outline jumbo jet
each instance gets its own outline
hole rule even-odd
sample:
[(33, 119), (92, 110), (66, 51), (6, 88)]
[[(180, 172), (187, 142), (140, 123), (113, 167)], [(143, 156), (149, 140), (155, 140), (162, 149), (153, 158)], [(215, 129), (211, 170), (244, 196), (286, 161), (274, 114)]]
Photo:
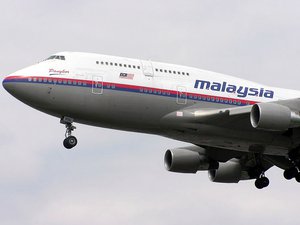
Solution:
[(66, 128), (65, 138), (63, 144), (65, 148), (70, 149), (76, 146), (78, 140), (72, 134), (75, 128), (73, 122), (114, 129), (159, 135), (169, 138), (190, 143), (190, 146), (167, 150), (164, 157), (165, 168), (169, 171), (183, 173), (195, 173), (199, 171), (207, 171), (212, 182), (236, 183), (242, 180), (255, 179), (255, 186), (259, 189), (269, 186), (269, 180), (264, 173), (274, 165), (284, 170), (283, 176), (289, 180), (294, 178), (300, 183), (300, 92), (291, 90), (271, 87), (230, 76), (185, 66), (150, 61), (88, 53), (62, 52), (53, 55), (43, 61), (13, 73), (3, 79), (3, 86), (12, 95), (29, 106), (48, 114), (59, 118)]

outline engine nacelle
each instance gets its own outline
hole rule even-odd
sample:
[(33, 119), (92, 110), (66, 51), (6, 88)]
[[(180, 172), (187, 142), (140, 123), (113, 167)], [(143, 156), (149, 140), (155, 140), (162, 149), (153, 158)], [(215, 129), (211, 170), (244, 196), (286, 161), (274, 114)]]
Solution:
[(250, 116), (251, 123), (254, 128), (266, 130), (271, 131), (284, 131), (289, 129), (290, 128), (295, 127), (300, 125), (300, 116), (285, 106), (273, 103), (259, 103), (261, 104), (257, 104), (253, 105)]
[(200, 154), (199, 152), (188, 149), (180, 148), (176, 148), (178, 149), (167, 150), (165, 154), (164, 160), (165, 168), (169, 171), (183, 173), (195, 173), (200, 170), (205, 170), (214, 169), (218, 168), (218, 162), (212, 161), (211, 161), (205, 156)]
[(219, 163), (219, 168), (217, 169), (209, 170), (208, 174), (210, 179), (212, 182), (229, 183), (237, 183), (241, 180), (242, 174), (242, 168), (240, 163), (236, 160), (230, 160), (224, 163)]

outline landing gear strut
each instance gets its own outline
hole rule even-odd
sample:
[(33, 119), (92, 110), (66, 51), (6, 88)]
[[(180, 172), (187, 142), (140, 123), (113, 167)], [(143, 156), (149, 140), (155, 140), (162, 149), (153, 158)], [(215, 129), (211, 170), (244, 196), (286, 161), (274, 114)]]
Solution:
[(72, 131), (73, 131), (77, 128), (71, 124), (75, 121), (71, 118), (69, 117), (63, 117), (60, 121), (60, 123), (65, 124), (66, 130), (65, 134), (65, 138), (63, 142), (64, 147), (68, 149), (70, 149), (76, 146), (77, 144), (77, 140), (75, 136), (72, 136)]

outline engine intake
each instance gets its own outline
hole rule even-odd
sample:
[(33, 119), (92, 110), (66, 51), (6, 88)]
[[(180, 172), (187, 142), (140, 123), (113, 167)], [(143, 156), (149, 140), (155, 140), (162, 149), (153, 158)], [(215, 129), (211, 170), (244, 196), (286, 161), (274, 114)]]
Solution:
[(180, 148), (176, 148), (178, 149), (167, 150), (165, 154), (164, 160), (165, 168), (169, 171), (183, 173), (195, 173), (200, 170), (205, 170), (214, 169), (218, 168), (218, 162), (213, 161), (209, 160), (206, 156), (200, 154), (199, 152), (188, 149)]
[(284, 131), (290, 129), (288, 128), (296, 127), (300, 125), (300, 116), (294, 112), (289, 108), (285, 106), (273, 103), (259, 103), (261, 104), (256, 104), (252, 106), (250, 117), (251, 123), (254, 128), (266, 130), (271, 131)]

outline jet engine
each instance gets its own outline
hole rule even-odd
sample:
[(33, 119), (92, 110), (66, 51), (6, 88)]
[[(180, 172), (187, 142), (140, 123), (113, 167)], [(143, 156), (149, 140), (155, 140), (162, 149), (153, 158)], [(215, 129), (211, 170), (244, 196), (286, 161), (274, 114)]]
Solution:
[(242, 176), (242, 169), (241, 165), (238, 160), (230, 160), (224, 163), (219, 163), (219, 168), (217, 169), (212, 169), (208, 171), (209, 177), (212, 182), (229, 183), (237, 183), (241, 180)]
[[(174, 149), (168, 150), (166, 151), (164, 159), (165, 167), (168, 171), (183, 173), (195, 173), (200, 170), (218, 169), (218, 162), (214, 161), (211, 160), (204, 155), (203, 155), (198, 151), (193, 150), (186, 148), (176, 148), (178, 149)], [(203, 149), (199, 147), (199, 149), (203, 150)]]
[(295, 113), (291, 109), (286, 106), (281, 105), (272, 103), (259, 103), (261, 104), (257, 104), (253, 105), (250, 116), (251, 123), (254, 128), (271, 131), (284, 131), (289, 129), (290, 128), (295, 127), (300, 125), (300, 115)]

